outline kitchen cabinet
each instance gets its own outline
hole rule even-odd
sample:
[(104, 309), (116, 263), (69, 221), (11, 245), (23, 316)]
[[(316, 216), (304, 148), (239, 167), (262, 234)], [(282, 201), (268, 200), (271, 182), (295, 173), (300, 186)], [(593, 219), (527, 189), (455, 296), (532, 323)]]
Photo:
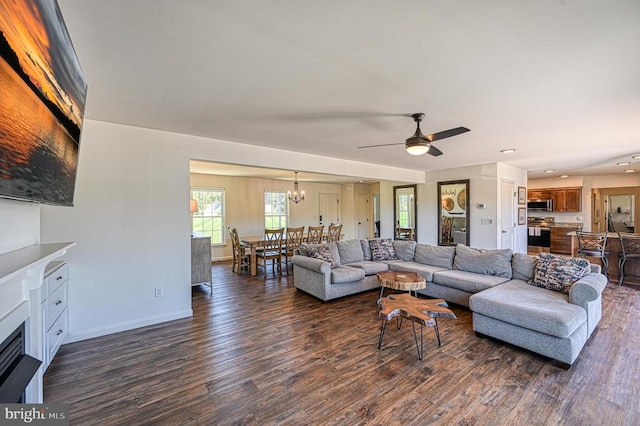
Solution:
[(551, 227), (550, 248), (550, 252), (556, 254), (571, 255), (571, 237), (567, 234), (572, 231), (576, 231), (582, 228), (578, 228), (563, 226), (557, 226)]
[(527, 198), (529, 200), (547, 200), (551, 198), (551, 195), (549, 190), (543, 189), (533, 189), (528, 191)]
[(561, 189), (556, 189), (550, 190), (551, 199), (553, 200), (553, 212), (578, 212), (582, 211), (581, 194), (581, 188), (565, 188)]

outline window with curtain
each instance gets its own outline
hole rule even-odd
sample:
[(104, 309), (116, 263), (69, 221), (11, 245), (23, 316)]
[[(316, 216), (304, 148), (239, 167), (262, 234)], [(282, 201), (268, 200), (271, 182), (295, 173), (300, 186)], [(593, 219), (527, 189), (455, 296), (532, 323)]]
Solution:
[(192, 213), (192, 231), (211, 237), (211, 245), (222, 245), (226, 243), (225, 224), (225, 218), (224, 214), (225, 210), (225, 189), (191, 188), (191, 199), (196, 199), (198, 210)]
[(265, 191), (265, 229), (272, 229), (285, 228), (287, 224), (288, 209), (287, 194), (286, 192), (273, 192)]

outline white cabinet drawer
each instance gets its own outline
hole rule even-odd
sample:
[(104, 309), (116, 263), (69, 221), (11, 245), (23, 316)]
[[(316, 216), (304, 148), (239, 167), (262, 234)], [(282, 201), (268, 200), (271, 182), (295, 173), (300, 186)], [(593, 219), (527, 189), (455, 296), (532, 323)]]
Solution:
[(63, 263), (62, 265), (53, 271), (48, 273), (45, 279), (44, 288), (44, 292), (43, 297), (48, 297), (62, 284), (67, 281), (68, 277), (68, 267), (66, 263)]
[(68, 286), (66, 282), (61, 285), (48, 297), (44, 303), (45, 307), (45, 329), (47, 332), (67, 306), (68, 294)]
[(47, 365), (51, 362), (68, 332), (68, 313), (66, 308), (47, 332), (46, 342), (47, 342)]

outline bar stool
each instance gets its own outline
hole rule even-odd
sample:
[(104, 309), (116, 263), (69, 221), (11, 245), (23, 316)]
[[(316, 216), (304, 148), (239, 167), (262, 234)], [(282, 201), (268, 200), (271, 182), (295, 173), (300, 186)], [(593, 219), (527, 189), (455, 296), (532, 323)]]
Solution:
[(619, 285), (622, 285), (624, 280), (624, 266), (627, 260), (640, 260), (640, 234), (623, 233), (619, 233), (620, 242), (622, 251), (618, 255), (618, 262), (620, 273)]
[(581, 257), (593, 257), (598, 258), (602, 261), (604, 272), (608, 282), (609, 277), (608, 272), (608, 261), (609, 251), (606, 251), (607, 238), (608, 234), (604, 233), (591, 232), (577, 231), (576, 233), (578, 241), (578, 255)]

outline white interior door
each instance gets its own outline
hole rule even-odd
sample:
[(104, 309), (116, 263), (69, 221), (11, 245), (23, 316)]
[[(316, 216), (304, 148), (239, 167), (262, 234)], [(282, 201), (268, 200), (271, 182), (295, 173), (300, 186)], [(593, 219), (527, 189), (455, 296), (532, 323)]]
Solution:
[(358, 194), (357, 215), (357, 239), (369, 239), (369, 195), (360, 193)]
[(319, 194), (319, 214), (318, 221), (319, 225), (324, 225), (328, 226), (332, 223), (340, 223), (339, 205), (338, 196), (337, 194)]
[(515, 210), (514, 205), (516, 200), (514, 188), (514, 183), (505, 181), (501, 181), (501, 248), (509, 248), (513, 250), (515, 246), (514, 241), (515, 218), (514, 211)]

